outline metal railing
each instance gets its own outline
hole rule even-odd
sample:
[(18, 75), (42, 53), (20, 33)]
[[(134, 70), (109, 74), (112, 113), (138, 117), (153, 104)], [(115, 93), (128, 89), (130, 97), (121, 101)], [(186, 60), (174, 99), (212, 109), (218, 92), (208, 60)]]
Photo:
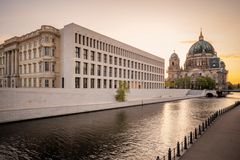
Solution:
[(176, 147), (167, 149), (169, 150), (167, 154), (160, 157), (161, 156), (157, 156), (156, 160), (175, 160), (180, 158), (188, 148), (190, 148), (193, 143), (195, 143), (200, 136), (205, 133), (208, 128), (215, 122), (218, 117), (229, 111), (239, 105), (240, 105), (240, 101), (236, 101), (235, 104), (234, 104), (230, 106), (219, 110), (215, 112), (206, 119), (201, 123), (200, 122), (199, 126), (194, 129), (194, 131), (190, 131), (188, 135), (184, 137), (183, 141), (177, 142), (177, 143)]

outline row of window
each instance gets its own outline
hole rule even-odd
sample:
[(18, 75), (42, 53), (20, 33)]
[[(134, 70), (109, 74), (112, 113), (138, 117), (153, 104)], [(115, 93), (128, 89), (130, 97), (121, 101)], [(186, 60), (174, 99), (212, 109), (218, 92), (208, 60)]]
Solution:
[[(83, 59), (88, 60), (100, 62), (117, 65), (120, 66), (131, 68), (133, 68), (141, 70), (150, 71), (148, 72), (162, 73), (163, 75), (163, 69), (149, 65), (137, 62), (136, 62), (119, 57), (114, 56), (100, 53), (101, 52), (90, 51), (90, 56), (89, 54), (89, 50), (85, 49), (83, 49)], [(79, 47), (75, 47), (75, 50), (76, 58), (81, 58), (81, 48)]]
[[(75, 88), (111, 88), (109, 89), (114, 88), (116, 89), (118, 86), (119, 81), (117, 80), (100, 79), (90, 78), (82, 78), (82, 82), (81, 79), (81, 77), (75, 77)], [(136, 88), (153, 89), (157, 89), (165, 87), (163, 83), (145, 82), (131, 81), (130, 81), (126, 81), (128, 88)]]
[[(21, 74), (33, 73), (46, 72), (55, 72), (55, 64), (54, 62), (50, 62), (46, 61), (44, 62), (29, 64), (20, 65), (19, 68), (20, 75)], [(37, 67), (38, 65), (38, 69)]]
[(25, 60), (29, 60), (40, 57), (45, 56), (49, 56), (54, 57), (55, 55), (55, 48), (49, 47), (41, 47), (43, 48), (39, 48), (39, 52), (38, 52), (39, 54), (37, 55), (37, 50), (35, 49), (27, 51), (29, 52), (24, 51), (23, 54), (21, 51), (19, 54), (19, 60), (21, 61)]
[[(118, 47), (115, 46), (98, 40), (82, 35), (77, 33), (75, 33), (75, 43), (76, 43), (90, 47), (94, 48), (111, 53), (116, 54), (133, 59), (135, 59), (141, 61), (148, 61), (146, 62), (154, 64), (159, 66), (159, 61), (145, 57), (122, 48)], [(160, 63), (161, 67), (163, 67), (163, 64), (161, 64)]]
[[(124, 78), (131, 79), (145, 80), (158, 81), (162, 81), (164, 80), (164, 76), (156, 74), (152, 74), (152, 73), (136, 71), (125, 69), (113, 67), (104, 66), (100, 65), (85, 63), (84, 61), (83, 65), (83, 69), (82, 71), (83, 75), (99, 76)], [(81, 74), (81, 62), (76, 61), (75, 68), (75, 74)], [(90, 67), (90, 71), (89, 69)]]
[(55, 80), (53, 79), (43, 79), (45, 80), (34, 78), (21, 78), (21, 87), (46, 87), (55, 88)]

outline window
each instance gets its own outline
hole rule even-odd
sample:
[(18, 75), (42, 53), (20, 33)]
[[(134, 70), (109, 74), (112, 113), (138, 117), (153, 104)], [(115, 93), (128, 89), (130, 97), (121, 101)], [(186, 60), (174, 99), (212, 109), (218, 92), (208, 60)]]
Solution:
[(88, 50), (86, 49), (84, 49), (84, 51), (83, 55), (84, 59), (88, 59)]
[(117, 57), (114, 57), (114, 65), (117, 65)]
[(49, 87), (49, 80), (45, 80), (45, 87)]
[(101, 65), (98, 65), (97, 68), (97, 75), (100, 76), (101, 76)]
[(119, 78), (123, 77), (122, 76), (122, 69), (119, 69)]
[(42, 72), (42, 65), (40, 61), (39, 66), (39, 72)]
[(33, 63), (33, 72), (36, 73), (36, 63)]
[(31, 73), (31, 64), (28, 64), (28, 69), (29, 69), (28, 73)]
[(123, 66), (126, 67), (126, 59), (124, 59), (123, 62)]
[(93, 51), (91, 51), (91, 60), (94, 61), (95, 59), (95, 52)]
[(20, 74), (22, 74), (22, 64), (21, 66), (20, 64), (19, 69)]
[(34, 49), (33, 52), (33, 57), (36, 58), (36, 49)]
[(104, 63), (107, 63), (107, 54), (104, 54)]
[(112, 80), (109, 80), (109, 88), (112, 88)]
[(49, 56), (49, 47), (44, 47), (44, 54), (45, 56)]
[(86, 75), (88, 74), (88, 63), (84, 63), (83, 68), (83, 74)]
[(104, 66), (104, 68), (103, 75), (106, 76), (107, 76), (107, 66)]
[(28, 54), (29, 54), (29, 58), (28, 58), (30, 61), (31, 57), (31, 51), (29, 51)]
[(75, 50), (76, 54), (76, 58), (80, 58), (80, 48), (79, 47), (75, 47), (76, 52)]
[(98, 52), (98, 62), (101, 62), (101, 54), (102, 53)]
[(26, 71), (26, 65), (24, 65), (24, 74), (28, 73)]
[(117, 77), (117, 68), (114, 68), (114, 77)]
[(54, 58), (55, 54), (55, 50), (56, 49), (52, 48), (52, 55)]
[(31, 78), (28, 79), (29, 83), (28, 81), (28, 87), (32, 87), (31, 80)]
[(104, 79), (103, 88), (107, 88), (107, 81), (108, 80)]
[(117, 86), (117, 80), (114, 80), (114, 87), (116, 90)]
[(109, 56), (109, 64), (112, 64), (112, 56)]
[(97, 79), (97, 88), (101, 88), (101, 79)]
[(83, 78), (83, 88), (87, 88), (88, 86), (88, 79), (87, 78)]
[(85, 45), (85, 36), (83, 36), (83, 45)]
[(47, 72), (49, 71), (49, 62), (45, 62), (44, 65), (46, 73)]
[(75, 74), (80, 74), (80, 62), (76, 61), (75, 64)]
[(33, 87), (36, 87), (36, 78), (33, 78)]
[(95, 75), (95, 64), (91, 64), (91, 75)]
[(42, 87), (42, 81), (43, 80), (39, 79), (39, 87)]
[(122, 66), (122, 58), (119, 58), (119, 66)]
[(92, 38), (90, 38), (90, 47), (92, 47)]
[(81, 44), (81, 35), (79, 35), (79, 44)]
[(95, 83), (94, 85), (95, 82), (95, 79), (93, 78), (91, 78), (91, 88), (96, 88), (94, 87)]
[(55, 63), (52, 63), (52, 72), (55, 72)]
[(86, 44), (88, 47), (89, 41), (89, 37), (86, 37)]
[(75, 88), (80, 88), (80, 77), (75, 77)]
[(79, 34), (75, 33), (75, 43), (77, 43), (77, 35)]
[(109, 67), (109, 77), (112, 77), (112, 67)]
[(55, 80), (53, 78), (52, 83), (52, 87), (55, 88)]

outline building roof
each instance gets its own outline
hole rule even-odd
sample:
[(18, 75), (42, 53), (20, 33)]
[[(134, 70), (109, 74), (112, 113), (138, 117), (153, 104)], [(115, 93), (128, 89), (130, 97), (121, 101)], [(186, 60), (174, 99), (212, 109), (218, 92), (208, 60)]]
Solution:
[(215, 54), (215, 50), (211, 43), (208, 42), (204, 40), (204, 36), (202, 35), (202, 31), (200, 32), (199, 41), (195, 42), (190, 48), (188, 54), (193, 54), (191, 55), (205, 53), (210, 53)]

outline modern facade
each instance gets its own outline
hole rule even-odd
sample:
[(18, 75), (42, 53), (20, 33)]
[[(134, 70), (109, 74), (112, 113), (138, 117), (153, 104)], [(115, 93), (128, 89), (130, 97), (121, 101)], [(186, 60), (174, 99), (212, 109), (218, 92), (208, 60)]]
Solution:
[(222, 89), (226, 88), (227, 84), (226, 82), (227, 80), (227, 76), (228, 72), (226, 69), (225, 63), (218, 57), (216, 52), (213, 46), (209, 42), (205, 41), (201, 31), (200, 33), (199, 40), (191, 46), (187, 54), (185, 63), (184, 64), (184, 68), (180, 68), (180, 60), (177, 54), (174, 52), (169, 59), (168, 76), (167, 80), (170, 82), (174, 83), (177, 79), (185, 77), (190, 77), (191, 81), (191, 87), (189, 88), (195, 88), (198, 84), (196, 83), (196, 79), (201, 76), (205, 77), (209, 77), (215, 81), (216, 85), (216, 89)]
[(164, 59), (108, 37), (72, 23), (59, 30), (50, 26), (43, 26), (38, 30), (20, 37), (14, 37), (4, 42), (0, 47), (0, 87), (10, 87), (14, 88), (21, 87), (72, 88), (83, 88), (96, 89), (100, 88), (113, 89), (118, 87), (119, 81), (125, 81), (130, 88), (141, 89), (155, 89), (164, 88)]

